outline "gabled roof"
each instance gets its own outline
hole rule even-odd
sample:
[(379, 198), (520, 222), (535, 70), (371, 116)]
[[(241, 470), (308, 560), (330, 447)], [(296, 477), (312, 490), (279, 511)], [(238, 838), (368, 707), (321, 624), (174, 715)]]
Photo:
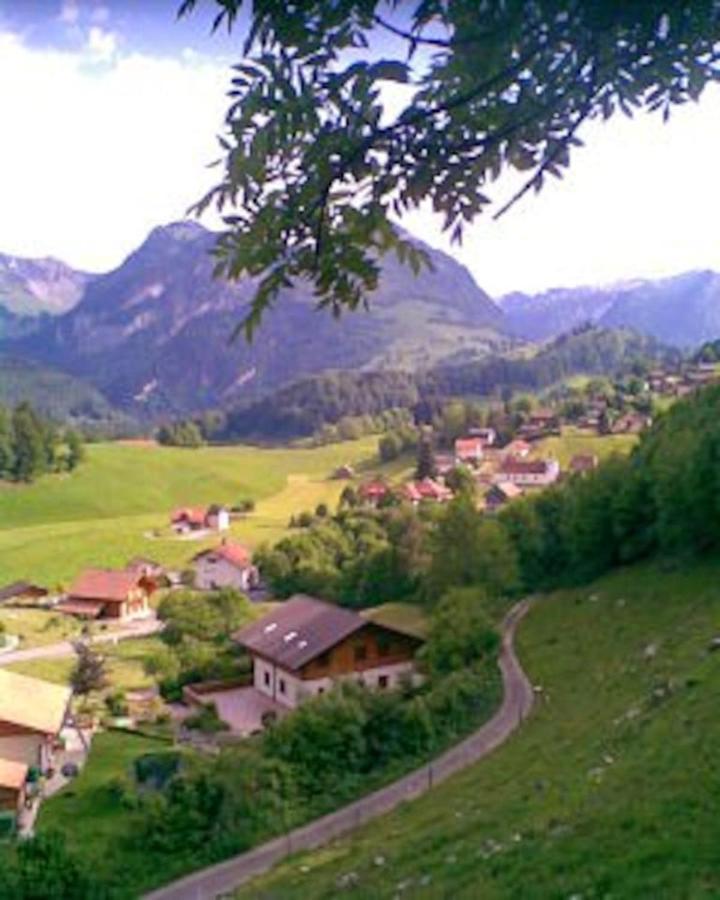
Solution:
[(25, 581), (17, 581), (0, 589), (0, 602), (30, 593), (40, 596), (46, 596), (48, 592), (45, 588)]
[(129, 571), (102, 569), (86, 569), (75, 581), (68, 592), (69, 596), (73, 599), (101, 600), (119, 602), (126, 600), (130, 592), (138, 585), (139, 579), (137, 574)]
[(0, 787), (12, 791), (19, 792), (27, 780), (27, 776), (29, 768), (28, 765), (17, 761), (0, 758)]
[(456, 453), (475, 453), (483, 450), (485, 441), (482, 437), (476, 436), (477, 437), (460, 438), (456, 439), (454, 445)]
[(554, 464), (554, 460), (545, 459), (535, 460), (519, 459), (511, 456), (505, 458), (500, 468), (501, 473), (512, 474), (546, 474)]
[(48, 735), (56, 735), (61, 730), (72, 693), (70, 688), (11, 672), (6, 669), (0, 669), (0, 721), (9, 722), (28, 730)]
[(268, 615), (235, 633), (232, 638), (250, 651), (286, 669), (297, 670), (329, 650), (338, 643), (367, 625), (366, 620), (353, 611), (304, 595), (296, 595), (283, 603)]
[(390, 487), (384, 481), (378, 480), (362, 483), (358, 489), (358, 494), (365, 499), (375, 499), (383, 497), (390, 491)]
[(206, 507), (182, 507), (173, 511), (171, 518), (172, 523), (187, 522), (188, 524), (201, 526), (205, 524), (208, 511)]
[(212, 559), (213, 557), (224, 560), (238, 569), (244, 569), (248, 567), (252, 564), (252, 553), (248, 548), (241, 544), (229, 541), (223, 541), (219, 546), (202, 551), (195, 556), (194, 560), (205, 558)]
[(453, 492), (448, 488), (433, 479), (426, 478), (419, 481), (413, 481), (406, 484), (403, 489), (406, 498), (414, 502), (426, 499), (435, 500), (447, 500), (452, 498)]
[(505, 481), (501, 481), (492, 486), (488, 492), (488, 494), (497, 494), (498, 492), (508, 500), (517, 498), (523, 495), (523, 490), (512, 482)]

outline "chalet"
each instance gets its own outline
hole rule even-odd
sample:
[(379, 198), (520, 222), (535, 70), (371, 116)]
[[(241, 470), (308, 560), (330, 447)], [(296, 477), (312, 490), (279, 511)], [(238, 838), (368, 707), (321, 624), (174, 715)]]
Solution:
[(380, 479), (365, 482), (358, 487), (358, 496), (361, 501), (368, 505), (375, 506), (391, 494), (391, 490), (388, 484)]
[(0, 588), (0, 604), (7, 603), (21, 604), (30, 603), (46, 597), (48, 593), (47, 589), (35, 584), (30, 583), (26, 581), (18, 581)]
[(355, 474), (354, 468), (349, 464), (347, 463), (336, 468), (333, 474), (333, 478), (337, 480), (350, 480), (354, 478)]
[(295, 708), (304, 698), (326, 692), (339, 680), (352, 679), (371, 687), (382, 689), (392, 688), (414, 674), (414, 655), (423, 642), (421, 638), (367, 619), (353, 611), (303, 595), (296, 595), (263, 618), (247, 626), (233, 636), (234, 640), (248, 651), (253, 660), (253, 684), (258, 691), (286, 707)]
[(599, 463), (598, 457), (593, 454), (575, 454), (572, 458), (569, 464), (569, 471), (572, 473), (583, 473), (591, 471), (597, 468)]
[(424, 501), (439, 503), (447, 502), (453, 498), (453, 492), (444, 485), (433, 479), (427, 478), (421, 480), (409, 482), (402, 487), (402, 497), (414, 505)]
[(196, 531), (226, 531), (230, 525), (230, 513), (226, 506), (214, 504), (208, 507), (183, 507), (175, 510), (171, 516), (171, 526), (174, 531), (181, 534)]
[(450, 454), (436, 454), (434, 458), (434, 464), (435, 470), (440, 477), (448, 474), (456, 467), (456, 459), (454, 455)]
[(487, 511), (492, 512), (504, 506), (508, 503), (522, 496), (523, 494), (522, 488), (512, 482), (502, 481), (491, 486), (485, 495), (485, 507)]
[(522, 437), (530, 439), (536, 439), (548, 435), (561, 433), (561, 424), (559, 416), (553, 410), (547, 410), (541, 409), (530, 413), (527, 419), (523, 423), (518, 430), (518, 434)]
[(259, 586), (259, 573), (257, 567), (253, 565), (251, 552), (241, 544), (224, 539), (220, 546), (198, 553), (193, 559), (193, 566), (195, 573), (195, 586), (203, 590), (210, 590), (224, 588), (233, 588), (243, 591), (247, 591)]
[(539, 486), (546, 486), (555, 482), (559, 478), (560, 470), (557, 460), (551, 458), (535, 460), (506, 457), (501, 464), (496, 477), (496, 483), (509, 482), (522, 487)]
[(128, 561), (125, 567), (126, 571), (146, 578), (155, 580), (165, 577), (165, 569), (161, 564), (151, 559), (141, 556), (137, 556)]
[(71, 586), (65, 599), (54, 608), (58, 611), (83, 618), (99, 618), (121, 620), (144, 618), (150, 613), (149, 598), (156, 588), (155, 582), (141, 574), (132, 571), (91, 568), (84, 571)]
[(485, 442), (481, 437), (466, 437), (456, 439), (454, 446), (455, 457), (458, 462), (467, 463), (477, 463), (482, 459)]
[(0, 813), (16, 814), (25, 800), (26, 783), (31, 770), (41, 775), (52, 768), (54, 750), (69, 713), (71, 689), (0, 669)]
[(532, 449), (532, 445), (523, 440), (517, 439), (510, 442), (504, 449), (504, 454), (510, 457), (522, 459), (526, 458), (530, 453)]

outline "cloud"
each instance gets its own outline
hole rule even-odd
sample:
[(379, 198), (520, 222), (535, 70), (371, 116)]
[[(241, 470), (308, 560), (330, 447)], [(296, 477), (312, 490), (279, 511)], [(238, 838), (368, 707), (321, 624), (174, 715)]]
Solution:
[(115, 33), (105, 30), (99, 26), (93, 26), (88, 30), (87, 46), (87, 50), (94, 60), (101, 62), (110, 62), (116, 54), (118, 41)]
[[(95, 44), (74, 51), (44, 50), (28, 46), (19, 36), (0, 32), (0, 84), (14, 84), (14, 91), (0, 91), (0, 121), (4, 122), (0, 187), (4, 215), (0, 216), (0, 251), (30, 256), (55, 255), (78, 267), (101, 271), (116, 265), (158, 224), (184, 217), (187, 208), (208, 190), (218, 176), (206, 166), (218, 156), (216, 139), (227, 103), (228, 70), (210, 61), (185, 61), (124, 52), (101, 35)], [(114, 52), (111, 64), (98, 67), (94, 52)]]

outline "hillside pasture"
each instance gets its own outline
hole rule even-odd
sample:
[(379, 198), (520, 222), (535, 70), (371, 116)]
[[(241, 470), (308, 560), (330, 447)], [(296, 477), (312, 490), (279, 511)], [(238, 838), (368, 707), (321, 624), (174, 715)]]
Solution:
[(639, 436), (630, 434), (606, 435), (594, 434), (577, 428), (565, 426), (561, 436), (551, 436), (535, 443), (533, 456), (552, 456), (558, 460), (562, 469), (566, 469), (573, 456), (584, 454), (595, 454), (601, 461), (615, 454), (627, 455), (638, 442)]

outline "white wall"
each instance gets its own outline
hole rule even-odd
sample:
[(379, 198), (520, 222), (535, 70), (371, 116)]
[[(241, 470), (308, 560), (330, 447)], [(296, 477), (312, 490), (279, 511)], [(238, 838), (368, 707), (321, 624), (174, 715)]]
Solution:
[(45, 761), (42, 751), (45, 741), (44, 736), (32, 734), (34, 735), (19, 735), (0, 737), (0, 757), (17, 762), (24, 763), (29, 766), (42, 766)]
[(250, 567), (240, 570), (223, 559), (213, 560), (203, 557), (195, 563), (194, 567), (196, 574), (196, 586), (201, 589), (208, 589), (230, 587), (243, 591), (248, 590), (250, 581), (254, 571), (254, 567)]

